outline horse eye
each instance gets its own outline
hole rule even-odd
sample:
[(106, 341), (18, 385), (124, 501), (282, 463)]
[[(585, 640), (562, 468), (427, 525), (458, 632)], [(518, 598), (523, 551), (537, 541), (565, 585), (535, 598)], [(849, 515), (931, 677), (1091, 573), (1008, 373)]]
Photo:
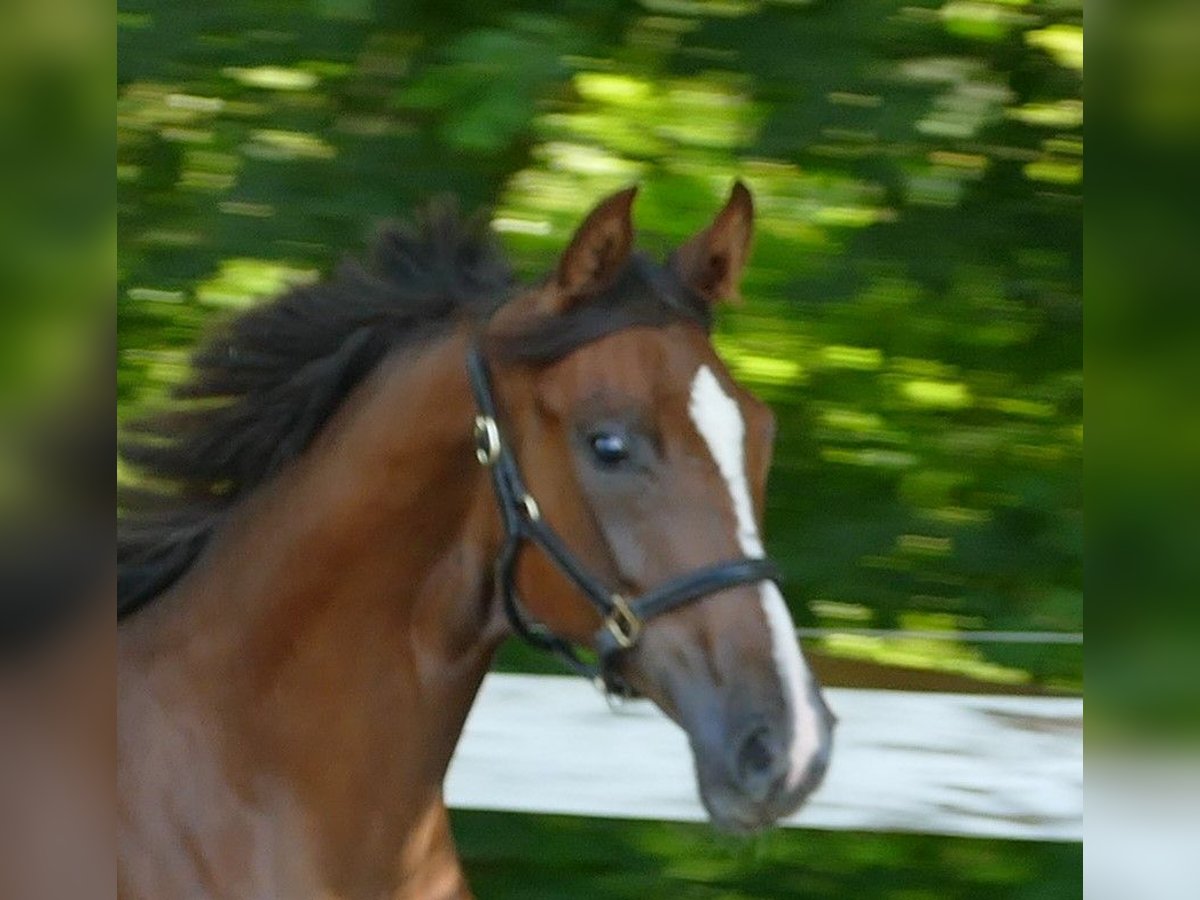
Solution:
[(626, 439), (623, 435), (612, 432), (597, 432), (589, 435), (588, 442), (595, 459), (601, 464), (608, 467), (615, 466), (629, 459), (629, 449)]

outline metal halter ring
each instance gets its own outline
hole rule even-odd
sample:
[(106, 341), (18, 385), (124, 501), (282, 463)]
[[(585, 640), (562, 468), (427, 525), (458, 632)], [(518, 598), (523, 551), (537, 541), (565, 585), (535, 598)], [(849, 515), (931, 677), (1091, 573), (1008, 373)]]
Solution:
[(541, 517), (540, 508), (531, 494), (525, 492), (520, 502), (529, 521), (534, 522), (538, 521)]
[(605, 619), (605, 625), (622, 649), (628, 649), (636, 643), (640, 635), (643, 623), (630, 607), (624, 597), (615, 593), (612, 597), (612, 610)]
[(479, 463), (486, 467), (492, 466), (500, 456), (501, 442), (497, 423), (493, 417), (484, 415), (477, 415), (474, 420), (475, 456)]

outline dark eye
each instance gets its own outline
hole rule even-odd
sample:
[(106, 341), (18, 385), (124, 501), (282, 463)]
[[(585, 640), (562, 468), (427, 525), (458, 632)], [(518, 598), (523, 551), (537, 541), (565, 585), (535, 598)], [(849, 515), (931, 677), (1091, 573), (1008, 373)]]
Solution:
[(616, 432), (606, 431), (598, 431), (589, 435), (588, 443), (594, 457), (603, 467), (615, 467), (629, 458), (629, 447), (625, 435)]

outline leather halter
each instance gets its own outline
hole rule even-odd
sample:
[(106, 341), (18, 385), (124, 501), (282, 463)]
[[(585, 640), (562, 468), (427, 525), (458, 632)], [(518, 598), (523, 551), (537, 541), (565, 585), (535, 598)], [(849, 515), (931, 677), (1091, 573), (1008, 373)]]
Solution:
[[(725, 589), (744, 584), (781, 580), (777, 565), (764, 557), (745, 557), (697, 569), (670, 580), (631, 600), (605, 586), (570, 550), (556, 531), (543, 521), (538, 504), (526, 488), (509, 445), (503, 439), (486, 359), (476, 345), (467, 354), (467, 367), (478, 410), (473, 429), (477, 462), (489, 469), (505, 531), (505, 539), (494, 565), (494, 580), (512, 629), (529, 644), (559, 656), (570, 668), (602, 685), (608, 692), (629, 696), (634, 693), (611, 668), (617, 654), (637, 644), (646, 621)], [(603, 620), (592, 641), (599, 665), (587, 662), (570, 642), (528, 617), (514, 583), (514, 570), (520, 549), (525, 542), (536, 545), (593, 605)]]

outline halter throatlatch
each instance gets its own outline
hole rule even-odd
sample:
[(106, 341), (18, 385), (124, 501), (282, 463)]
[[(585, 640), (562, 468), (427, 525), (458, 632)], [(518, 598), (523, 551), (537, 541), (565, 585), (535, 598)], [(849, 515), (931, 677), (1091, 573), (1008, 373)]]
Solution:
[[(515, 632), (534, 647), (557, 654), (571, 669), (602, 684), (610, 693), (629, 695), (633, 693), (611, 667), (617, 654), (637, 644), (646, 621), (728, 588), (763, 581), (780, 581), (779, 568), (767, 558), (745, 557), (694, 570), (664, 583), (632, 600), (605, 587), (572, 553), (557, 533), (542, 520), (539, 506), (525, 486), (510, 448), (503, 439), (486, 361), (477, 345), (468, 352), (467, 368), (478, 411), (474, 424), (475, 455), (480, 464), (489, 469), (505, 531), (505, 539), (495, 563), (494, 578), (506, 614)], [(595, 666), (581, 657), (575, 646), (527, 616), (513, 580), (518, 553), (525, 541), (537, 546), (594, 606), (603, 620), (592, 641), (600, 663)]]

